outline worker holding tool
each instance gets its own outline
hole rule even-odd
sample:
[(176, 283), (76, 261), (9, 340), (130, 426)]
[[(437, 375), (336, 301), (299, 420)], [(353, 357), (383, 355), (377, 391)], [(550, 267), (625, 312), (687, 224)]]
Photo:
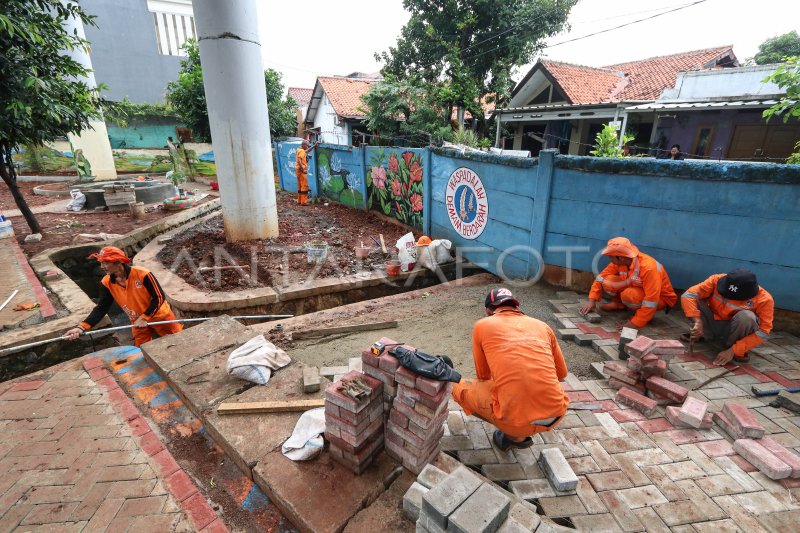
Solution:
[(507, 288), (495, 288), (490, 291), (485, 300), (486, 317), (476, 323), (473, 330), (473, 354), (477, 380), (463, 380), (453, 385), (452, 396), (468, 416), (474, 414), (497, 427), (492, 438), (496, 446), (504, 451), (512, 447), (527, 448), (533, 444), (532, 435), (554, 429), (566, 413), (570, 401), (559, 382), (566, 378), (568, 371), (559, 345), (551, 328), (543, 322), (527, 316), (519, 310), (519, 303)]
[[(309, 141), (304, 139), (296, 152), (296, 174), (298, 186), (298, 205), (304, 206), (308, 204), (308, 198), (309, 188), (307, 176), (309, 167), (308, 166), (308, 152), (313, 149), (313, 147), (309, 148)], [(315, 142), (314, 148), (317, 144)]]
[(151, 340), (153, 332), (163, 336), (180, 332), (184, 327), (178, 323), (150, 326), (147, 322), (177, 320), (164, 296), (162, 288), (151, 272), (143, 267), (131, 266), (131, 260), (124, 251), (116, 247), (103, 247), (99, 253), (91, 254), (89, 259), (97, 259), (106, 274), (100, 282), (100, 295), (98, 303), (86, 319), (77, 326), (67, 331), (63, 337), (74, 340), (93, 327), (107, 314), (113, 302), (117, 303), (128, 316), (133, 327), (134, 346), (139, 346)]
[(604, 311), (631, 310), (635, 313), (628, 321), (617, 326), (620, 330), (624, 327), (640, 329), (649, 323), (655, 315), (656, 311), (674, 306), (678, 299), (665, 269), (660, 263), (650, 256), (639, 251), (637, 247), (626, 238), (616, 237), (609, 240), (602, 254), (609, 257), (611, 262), (596, 278), (591, 288), (587, 302), (579, 310), (583, 315), (593, 311), (605, 291), (611, 298), (611, 302), (599, 306)]
[(713, 364), (723, 366), (733, 360), (736, 364), (749, 362), (748, 351), (758, 346), (768, 339), (772, 328), (774, 309), (773, 297), (764, 289), (758, 285), (756, 275), (751, 271), (744, 269), (737, 269), (725, 274), (714, 274), (701, 283), (690, 287), (681, 297), (682, 308), (687, 318), (693, 320), (693, 326), (690, 333), (683, 338), (688, 337), (697, 342), (707, 339), (719, 339), (727, 348), (719, 353)]

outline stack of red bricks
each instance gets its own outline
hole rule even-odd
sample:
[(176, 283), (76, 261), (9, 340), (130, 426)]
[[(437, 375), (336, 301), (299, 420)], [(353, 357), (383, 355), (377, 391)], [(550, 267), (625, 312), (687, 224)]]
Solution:
[(362, 369), (364, 373), (382, 382), (383, 384), (383, 394), (384, 422), (387, 419), (392, 406), (393, 401), (397, 393), (397, 383), (395, 375), (399, 367), (399, 362), (395, 357), (388, 353), (390, 349), (399, 344), (395, 341), (388, 338), (382, 338), (377, 342), (387, 347), (378, 355), (373, 354), (370, 347), (362, 351)]
[[(358, 371), (351, 371), (325, 390), (325, 408), (326, 428), (324, 436), (328, 440), (330, 453), (333, 458), (357, 474), (362, 473), (372, 462), (383, 447), (384, 439), (383, 408), (383, 383)], [(372, 389), (368, 395), (357, 400), (352, 398), (341, 391), (343, 384), (354, 378), (360, 378)]]

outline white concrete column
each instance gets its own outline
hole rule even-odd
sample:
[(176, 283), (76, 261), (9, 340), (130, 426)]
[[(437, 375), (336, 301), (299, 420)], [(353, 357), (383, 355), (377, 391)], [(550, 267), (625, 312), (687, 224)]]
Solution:
[[(82, 149), (84, 155), (91, 166), (92, 173), (98, 180), (115, 180), (117, 176), (112, 152), (105, 122), (101, 119), (89, 121), (89, 129), (82, 130), (79, 134), (70, 134), (68, 137), (75, 149)], [(91, 88), (96, 88), (97, 84), (94, 75), (89, 51), (83, 48), (77, 48), (70, 50), (65, 50), (66, 54), (86, 68), (89, 72), (82, 80)], [(81, 38), (86, 39), (82, 20), (74, 18), (69, 18), (64, 22), (65, 30), (69, 33), (76, 32)]]
[(256, 0), (195, 0), (193, 4), (212, 139), (216, 163), (226, 237), (229, 242), (242, 240), (274, 238), (278, 236), (278, 222), (264, 73), (261, 61), (261, 48), (258, 32)]

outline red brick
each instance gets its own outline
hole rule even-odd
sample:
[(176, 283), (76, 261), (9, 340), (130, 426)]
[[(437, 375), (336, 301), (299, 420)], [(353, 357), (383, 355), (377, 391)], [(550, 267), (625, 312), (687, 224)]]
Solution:
[(641, 364), (644, 366), (650, 366), (655, 364), (659, 361), (659, 357), (656, 355), (652, 353), (646, 355), (641, 358)]
[(662, 360), (658, 360), (654, 365), (646, 366), (642, 367), (642, 378), (646, 379), (653, 376), (662, 377), (666, 374), (667, 370), (667, 365), (666, 361)]
[[(679, 417), (680, 407), (674, 406), (666, 406), (666, 414), (667, 420), (677, 428), (680, 429), (688, 429), (693, 427), (681, 421)], [(713, 425), (713, 414), (707, 411), (701, 424), (697, 429), (710, 429)]]
[(676, 403), (672, 400), (664, 396), (657, 394), (650, 390), (646, 390), (645, 395), (650, 398), (656, 401), (659, 406), (664, 406)]
[(410, 387), (414, 387), (418, 376), (415, 372), (412, 371), (407, 368), (400, 366), (395, 374), (395, 379), (399, 385), (400, 384)]
[(361, 357), (363, 364), (376, 368), (379, 366), (379, 357), (373, 354), (370, 349), (367, 349), (362, 352)]
[(688, 395), (688, 390), (680, 385), (672, 382), (661, 377), (654, 376), (647, 379), (646, 383), (646, 387), (655, 393), (671, 399), (676, 402), (683, 403)]
[(730, 459), (742, 470), (747, 473), (757, 472), (758, 468), (753, 465), (741, 456), (736, 454), (730, 456)]
[[(437, 412), (441, 405), (448, 403), (450, 396), (451, 387), (448, 384), (435, 395), (430, 395), (420, 390), (407, 387), (402, 385), (398, 387), (398, 397), (402, 400), (413, 400), (413, 402), (419, 402)], [(412, 402), (405, 402), (409, 404)]]
[[(380, 397), (376, 397), (368, 403), (366, 408), (357, 413), (353, 413), (343, 408), (338, 408), (338, 414), (335, 414), (332, 408), (330, 411), (326, 410), (326, 416), (333, 416), (341, 420), (345, 423), (356, 428), (360, 426), (366, 422), (367, 423), (375, 418), (374, 414), (376, 410), (382, 410), (383, 399)], [(332, 407), (338, 407), (327, 402), (326, 405), (332, 405)]]
[(167, 496), (148, 496), (150, 497), (127, 499), (117, 513), (117, 517), (136, 516), (159, 514), (164, 506)]
[(166, 484), (170, 492), (175, 499), (180, 502), (188, 498), (198, 490), (195, 484), (183, 470), (179, 470), (166, 478)]
[(91, 370), (98, 367), (102, 366), (102, 360), (97, 357), (91, 356), (93, 357), (86, 357), (82, 363), (83, 368), (87, 371)]
[(788, 478), (792, 473), (792, 467), (788, 465), (763, 446), (756, 441), (751, 439), (739, 439), (734, 442), (734, 450), (744, 458), (755, 466), (768, 477), (774, 480)]
[(655, 347), (655, 341), (647, 337), (640, 335), (625, 346), (625, 350), (628, 355), (640, 358), (650, 353)]
[[(393, 405), (393, 410), (398, 410), (411, 421), (422, 427), (427, 429), (433, 423), (432, 419), (420, 413), (416, 410), (405, 403), (396, 401)], [(447, 405), (446, 402), (436, 414), (438, 415), (447, 410)]]
[(229, 533), (229, 530), (225, 524), (218, 517), (210, 524), (203, 529), (200, 533)]
[(713, 414), (713, 421), (723, 429), (729, 436), (735, 440), (743, 437), (735, 427), (729, 418), (721, 411)]
[(776, 441), (771, 438), (767, 437), (759, 440), (758, 443), (772, 453), (779, 459), (791, 467), (792, 471), (790, 477), (795, 478), (800, 478), (800, 457)]
[(144, 418), (139, 415), (136, 415), (128, 419), (128, 423), (132, 430), (133, 436), (140, 436), (146, 433), (152, 431), (148, 423)]
[(105, 368), (97, 367), (87, 371), (89, 375), (94, 381), (98, 381), (111, 375)]
[(765, 430), (763, 426), (749, 409), (745, 406), (729, 402), (724, 404), (723, 411), (726, 416), (736, 430), (738, 434), (748, 438), (758, 439), (764, 436)]
[(407, 416), (406, 416), (396, 409), (391, 409), (389, 416), (389, 421), (393, 424), (404, 429), (408, 427), (409, 420)]
[(25, 381), (17, 383), (11, 387), (10, 391), (14, 392), (29, 391), (35, 390), (39, 388), (46, 383), (42, 380), (32, 380), (30, 381)]
[(725, 440), (721, 439), (719, 440), (696, 443), (696, 446), (707, 455), (710, 457), (729, 456), (735, 453), (733, 449), (732, 444)]
[(636, 422), (639, 427), (646, 432), (650, 433), (654, 433), (676, 429), (671, 422), (664, 418), (656, 418), (650, 420), (640, 421)]
[(190, 520), (196, 529), (200, 530), (207, 526), (217, 519), (216, 514), (200, 493), (196, 493), (183, 502), (182, 506), (189, 516)]
[(175, 460), (171, 453), (167, 450), (163, 450), (152, 457), (156, 464), (161, 477), (166, 477), (181, 469)]
[[(326, 402), (330, 402), (339, 407), (353, 413), (359, 413), (370, 405), (373, 399), (383, 394), (383, 384), (378, 380), (374, 378), (357, 371), (351, 371), (344, 375), (340, 381), (332, 384), (325, 390), (324, 394)], [(341, 386), (341, 381), (355, 378), (359, 378), (366, 382), (368, 386), (372, 389), (372, 393), (367, 397), (356, 400), (344, 394), (339, 390)], [(365, 367), (370, 370), (373, 367)]]
[(791, 380), (786, 378), (778, 372), (773, 371), (764, 373), (770, 378), (784, 387), (789, 388), (800, 388), (800, 381), (796, 380)]
[(566, 392), (571, 402), (592, 402), (596, 400), (596, 399), (592, 393), (587, 391), (575, 391), (571, 392)]
[(165, 449), (165, 448), (158, 435), (151, 430), (140, 437), (139, 443), (142, 450), (150, 456), (154, 455)]
[(415, 388), (430, 396), (436, 396), (443, 388), (447, 386), (447, 382), (435, 380), (422, 376), (418, 376), (416, 380)]
[(118, 384), (112, 375), (109, 375), (105, 377), (96, 381), (97, 385), (104, 387), (108, 391), (112, 391), (112, 390), (120, 388)]
[(609, 378), (609, 386), (612, 388), (617, 390), (625, 388), (631, 390), (640, 394), (644, 394), (646, 389), (641, 383), (631, 384), (625, 382), (613, 377)]
[(680, 341), (673, 339), (661, 339), (655, 341), (655, 346), (652, 353), (659, 355), (683, 355), (685, 352), (685, 347)]
[(647, 416), (651, 416), (657, 407), (657, 402), (629, 389), (620, 389), (615, 398), (615, 401), (623, 404), (638, 410)]
[(635, 357), (630, 357), (627, 361), (627, 368), (628, 368), (639, 373), (642, 369), (642, 359)]
[(383, 383), (385, 387), (394, 386), (396, 382), (395, 383), (394, 375), (387, 372), (379, 368), (367, 365), (362, 368), (363, 373)]
[(700, 428), (706, 415), (708, 408), (707, 402), (694, 397), (687, 397), (680, 409), (678, 413), (678, 418), (683, 422), (694, 428)]
[(358, 415), (369, 415), (363, 416), (357, 424), (353, 424), (349, 421), (331, 414), (326, 414), (326, 428), (330, 427), (339, 429), (340, 432), (350, 434), (357, 441), (362, 434), (369, 430), (368, 429), (383, 412), (383, 408), (382, 401), (373, 402), (373, 407), (364, 410)]
[(678, 445), (701, 442), (708, 440), (704, 435), (695, 429), (677, 429), (664, 432), (674, 443)]
[(641, 413), (633, 409), (617, 409), (619, 410), (610, 411), (609, 413), (618, 423), (631, 422), (646, 420), (646, 417)]
[(379, 357), (379, 368), (392, 375), (395, 374), (400, 364), (397, 358), (389, 353), (385, 353)]

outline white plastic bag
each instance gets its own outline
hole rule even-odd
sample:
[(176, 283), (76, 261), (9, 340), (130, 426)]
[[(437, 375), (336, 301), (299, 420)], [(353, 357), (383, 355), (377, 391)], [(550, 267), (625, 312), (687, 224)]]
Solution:
[(258, 335), (233, 351), (229, 356), (227, 363), (227, 371), (232, 376), (261, 385), (267, 384), (273, 371), (290, 364), (291, 359), (285, 352), (266, 340), (263, 335)]
[(72, 200), (67, 204), (66, 209), (69, 211), (75, 211), (73, 212), (81, 211), (86, 202), (86, 196), (78, 190), (71, 190), (70, 193)]
[(398, 258), (401, 263), (401, 270), (405, 272), (413, 269), (416, 263), (417, 259), (416, 241), (412, 233), (410, 232), (403, 236), (397, 241), (396, 246), (398, 250)]
[(422, 247), (418, 247), (417, 255), (418, 255), (417, 261), (419, 265), (430, 270), (435, 271), (439, 265), (445, 264), (453, 261), (450, 250), (452, 246), (451, 241), (444, 239), (438, 239), (432, 241), (430, 245)]
[(317, 408), (305, 412), (298, 420), (291, 436), (282, 444), (282, 454), (294, 461), (302, 461), (312, 459), (318, 455), (323, 450), (324, 440), (322, 435), (325, 430), (325, 417), (324, 408)]

